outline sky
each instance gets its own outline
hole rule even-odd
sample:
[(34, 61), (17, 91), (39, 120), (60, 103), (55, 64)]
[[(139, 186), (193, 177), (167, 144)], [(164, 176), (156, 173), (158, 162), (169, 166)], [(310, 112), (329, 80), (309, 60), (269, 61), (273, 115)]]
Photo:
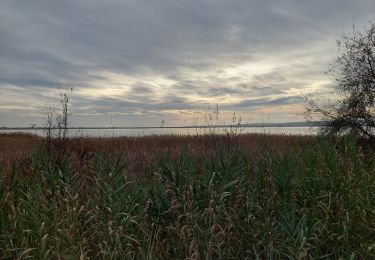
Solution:
[(217, 118), (221, 122), (230, 122), (234, 115), (244, 123), (303, 121), (304, 102), (306, 96), (322, 97), (330, 95), (335, 82), (324, 73), (335, 60), (337, 53), (336, 41), (352, 31), (353, 25), (364, 26), (375, 19), (375, 2), (371, 0), (154, 0), (0, 0), (0, 126), (18, 126), (43, 125), (47, 106), (58, 106), (60, 91), (73, 88), (69, 102), (73, 126), (159, 126), (164, 119), (165, 126), (201, 124)]

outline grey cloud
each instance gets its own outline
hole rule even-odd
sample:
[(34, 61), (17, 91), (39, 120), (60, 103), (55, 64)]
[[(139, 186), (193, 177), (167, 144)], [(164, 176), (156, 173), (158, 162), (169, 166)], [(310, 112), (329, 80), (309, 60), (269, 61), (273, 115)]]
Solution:
[(260, 96), (275, 95), (283, 94), (284, 92), (285, 91), (281, 90), (274, 86), (264, 85), (266, 86), (253, 86), (251, 89), (251, 93), (256, 96)]
[(273, 71), (275, 72), (265, 73), (267, 74), (255, 75), (253, 78), (253, 80), (257, 82), (262, 82), (266, 81), (269, 82), (269, 81), (281, 83), (281, 82), (285, 82), (287, 79), (282, 73), (281, 71)]
[(74, 108), (73, 113), (84, 113), (88, 110), (98, 113), (124, 112), (131, 113), (150, 111), (161, 111), (181, 109), (184, 110), (191, 110), (196, 109), (200, 106), (196, 103), (188, 102), (186, 99), (178, 97), (168, 96), (161, 101), (155, 102), (145, 102), (145, 100), (141, 100), (135, 101), (123, 98), (103, 98), (99, 99), (81, 98), (80, 102), (82, 106), (79, 108)]
[(124, 94), (124, 98), (128, 99), (126, 100), (131, 100), (135, 102), (148, 103), (152, 103), (156, 101), (155, 98), (155, 92), (152, 86), (149, 86), (145, 84), (136, 84), (131, 86), (130, 90), (125, 93), (127, 94)]
[[(155, 70), (167, 70), (179, 66), (192, 65), (197, 60), (214, 59), (221, 56), (233, 57), (247, 53), (284, 48), (292, 48), (303, 42), (313, 41), (316, 36), (321, 36), (330, 26), (340, 22), (343, 15), (347, 16), (358, 8), (362, 12), (370, 13), (373, 1), (362, 1), (360, 6), (353, 1), (279, 1), (270, 3), (266, 1), (187, 1), (158, 0), (154, 1), (85, 1), (55, 1), (39, 0), (33, 1), (5, 0), (3, 15), (6, 19), (2, 32), (14, 33), (13, 42), (17, 46), (27, 46), (32, 54), (37, 48), (47, 53), (54, 53), (60, 56), (60, 60), (68, 60), (81, 69), (91, 69), (91, 66), (119, 71), (142, 71), (142, 67), (149, 67)], [(24, 54), (25, 59), (36, 59)], [(46, 63), (58, 63), (47, 59)]]
[(282, 105), (289, 104), (296, 104), (300, 103), (304, 101), (304, 98), (300, 96), (288, 96), (290, 97), (285, 97), (274, 99), (260, 99), (256, 100), (248, 99), (243, 100), (237, 103), (221, 106), (228, 109), (250, 108), (269, 107)]
[[(185, 99), (184, 95), (195, 94), (210, 97), (225, 95), (261, 96), (282, 94), (290, 88), (304, 85), (296, 77), (313, 80), (321, 75), (332, 54), (328, 48), (355, 19), (362, 23), (374, 18), (375, 6), (372, 0), (315, 0), (291, 0), (269, 1), (243, 0), (200, 0), (196, 1), (186, 0), (123, 0), (79, 0), (32, 0), (2, 0), (0, 5), (0, 90), (10, 85), (24, 89), (25, 95), (36, 90), (31, 87), (51, 88), (58, 79), (70, 86), (78, 86), (84, 88), (100, 88), (90, 83), (94, 80), (106, 80), (99, 72), (107, 71), (129, 75), (139, 79), (139, 84), (132, 85), (127, 97), (134, 102), (105, 99), (94, 100), (77, 97), (75, 101), (79, 106), (101, 112), (114, 112), (122, 109), (137, 110), (190, 109), (196, 105)], [(206, 71), (216, 67), (218, 73), (227, 66), (246, 61), (260, 61), (283, 55), (287, 57), (275, 73), (257, 75), (244, 84), (230, 85), (213, 76), (205, 81), (195, 80), (194, 75), (186, 76), (182, 73), (186, 70)], [(153, 88), (142, 82), (143, 76), (150, 74), (162, 75), (177, 82), (172, 87), (166, 88), (162, 100), (155, 100)], [(278, 101), (266, 101), (257, 105), (274, 105), (284, 102), (300, 102), (299, 98), (293, 99), (287, 97)], [(309, 48), (319, 42), (327, 52), (310, 53)], [(246, 100), (238, 104), (238, 109), (251, 106), (250, 101)], [(299, 64), (288, 65), (291, 58), (301, 60)], [(300, 51), (299, 57), (292, 56), (296, 49)], [(239, 80), (234, 77), (227, 80)]]
[(225, 95), (240, 95), (244, 97), (251, 96), (262, 97), (260, 96), (275, 95), (281, 94), (284, 92), (272, 86), (268, 85), (259, 86), (245, 85), (237, 85), (239, 86), (231, 87), (214, 87), (210, 88), (205, 91), (199, 91), (198, 94), (199, 92), (202, 96), (215, 97), (219, 97)]
[(7, 84), (22, 87), (37, 86), (45, 88), (56, 86), (56, 81), (45, 79), (47, 78), (41, 77), (36, 77), (36, 75), (32, 75), (29, 77), (25, 77), (25, 75), (17, 75), (14, 77), (9, 77), (0, 78), (0, 85)]
[(132, 93), (137, 94), (153, 94), (154, 92), (154, 91), (152, 86), (148, 86), (143, 84), (138, 84), (133, 86), (132, 85), (131, 91)]

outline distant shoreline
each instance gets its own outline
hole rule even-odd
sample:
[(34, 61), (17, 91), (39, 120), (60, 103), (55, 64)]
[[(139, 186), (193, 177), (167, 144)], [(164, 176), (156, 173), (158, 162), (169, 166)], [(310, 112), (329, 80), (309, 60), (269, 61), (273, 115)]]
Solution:
[[(208, 128), (255, 128), (278, 127), (316, 127), (320, 126), (325, 123), (321, 121), (314, 121), (310, 122), (298, 122), (276, 123), (267, 123), (269, 124), (261, 123), (246, 124), (216, 125), (202, 125), (180, 126), (138, 126), (128, 127), (124, 126), (114, 127), (69, 127), (68, 130), (123, 130), (146, 129), (185, 129)], [(45, 130), (49, 128), (45, 127), (0, 127), (0, 131), (10, 130), (14, 131), (15, 130)], [(55, 130), (60, 128), (50, 128)]]

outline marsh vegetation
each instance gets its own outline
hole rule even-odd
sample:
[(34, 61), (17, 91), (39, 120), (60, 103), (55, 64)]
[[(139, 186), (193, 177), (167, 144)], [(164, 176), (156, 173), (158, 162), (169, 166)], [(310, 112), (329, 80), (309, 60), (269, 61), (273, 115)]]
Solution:
[(58, 140), (47, 150), (44, 138), (24, 135), (2, 135), (0, 139), (1, 171), (0, 194), (0, 257), (5, 258), (25, 258), (30, 257), (42, 259), (76, 258), (135, 259), (211, 259), (332, 258), (375, 258), (375, 163), (373, 150), (364, 142), (348, 138), (329, 140), (311, 136), (282, 136), (253, 134), (246, 135), (166, 136), (130, 138), (87, 138)]

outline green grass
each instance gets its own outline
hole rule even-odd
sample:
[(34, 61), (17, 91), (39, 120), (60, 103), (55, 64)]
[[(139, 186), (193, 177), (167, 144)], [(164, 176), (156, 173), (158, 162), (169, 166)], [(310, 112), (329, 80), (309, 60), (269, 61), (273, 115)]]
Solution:
[(85, 258), (101, 259), (258, 259), (299, 258), (356, 259), (375, 258), (375, 162), (371, 152), (363, 153), (354, 140), (344, 140), (337, 145), (324, 140), (318, 140), (315, 145), (297, 153), (292, 149), (275, 155), (265, 146), (260, 157), (256, 160), (241, 150), (218, 148), (214, 155), (206, 158), (196, 158), (184, 148), (180, 155), (163, 154), (155, 168), (134, 183), (128, 175), (126, 164), (119, 159), (102, 152), (97, 153), (89, 163), (87, 173), (74, 172), (71, 161), (66, 157), (42, 150), (35, 151), (31, 156), (30, 175), (21, 174), (16, 161), (10, 173), (2, 173), (3, 178), (0, 184), (0, 258), (72, 259)]

